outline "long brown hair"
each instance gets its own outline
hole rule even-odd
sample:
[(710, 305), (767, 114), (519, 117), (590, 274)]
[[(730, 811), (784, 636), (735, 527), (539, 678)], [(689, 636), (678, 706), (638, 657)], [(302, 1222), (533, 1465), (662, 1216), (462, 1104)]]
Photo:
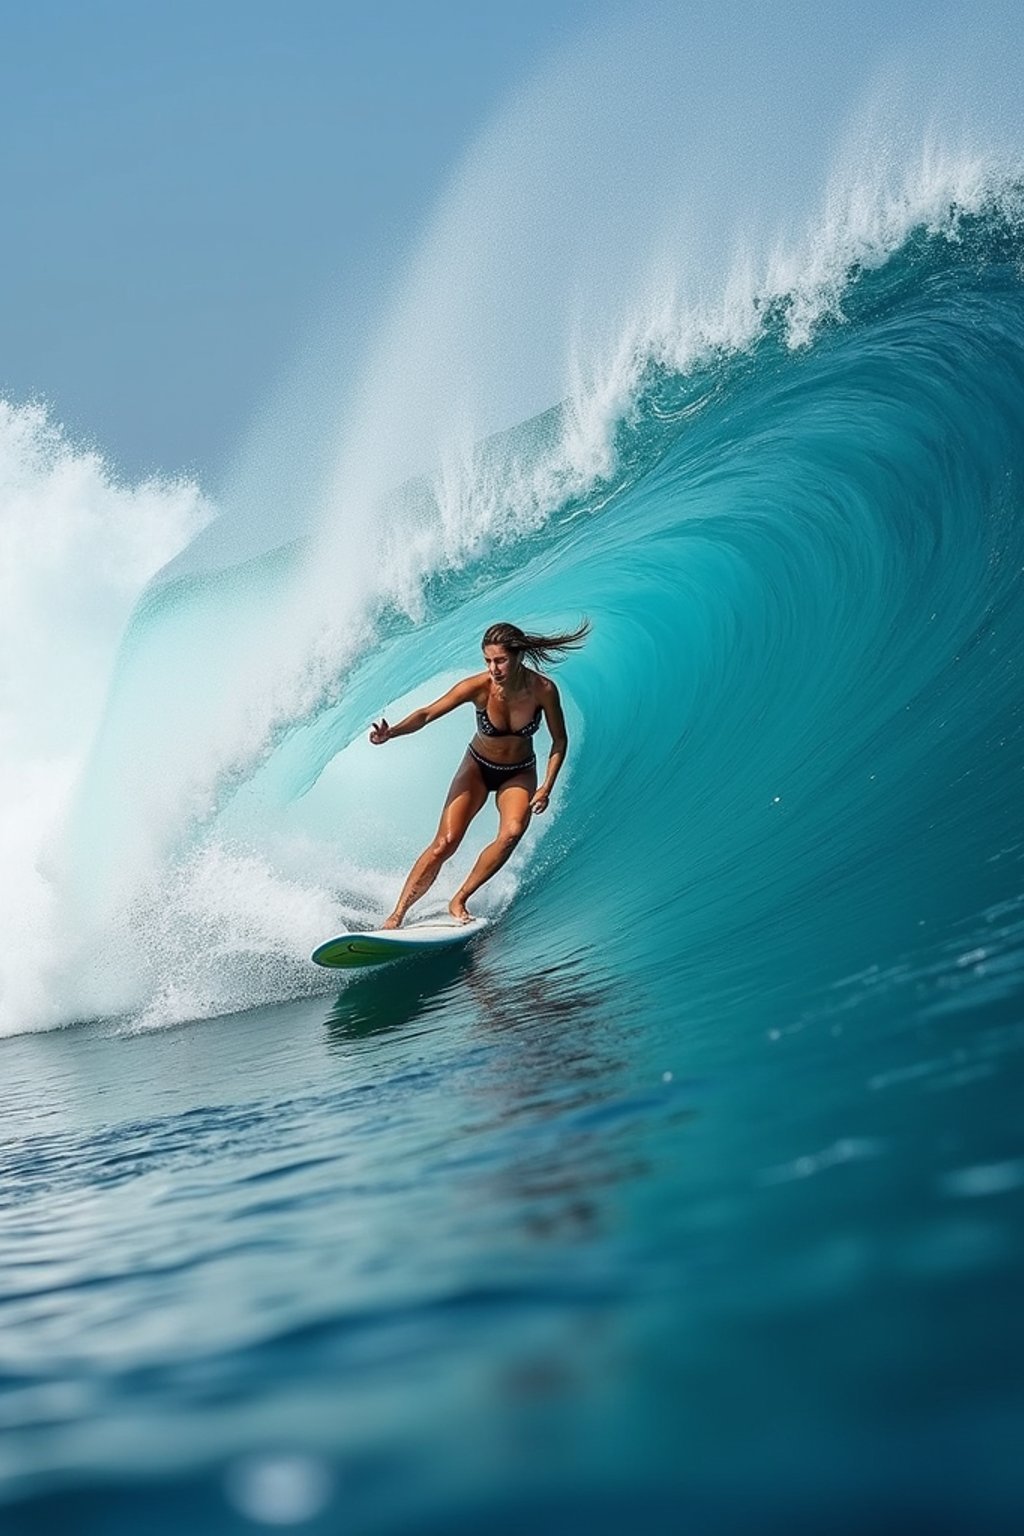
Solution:
[(536, 665), (552, 665), (563, 659), (565, 653), (581, 647), (590, 633), (591, 625), (585, 618), (578, 628), (570, 632), (550, 634), (526, 632), (512, 623), (497, 623), (490, 626), (485, 632), (481, 643), (483, 648), (489, 645), (501, 645), (511, 652), (527, 657)]

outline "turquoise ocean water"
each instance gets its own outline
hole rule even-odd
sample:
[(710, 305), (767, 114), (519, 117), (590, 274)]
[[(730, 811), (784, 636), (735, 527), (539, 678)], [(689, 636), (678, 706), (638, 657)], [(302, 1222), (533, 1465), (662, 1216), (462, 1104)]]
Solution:
[[(1024, 244), (1013, 185), (961, 207), (950, 204), (835, 266), (823, 287), (762, 294), (737, 334), (678, 355), (651, 345), (593, 431), (571, 402), (479, 447), (462, 479), (414, 482), (330, 553), (337, 628), (324, 618), (323, 546), (301, 539), (239, 559), (202, 557), (206, 509), (187, 486), (133, 492), (133, 527), (177, 518), (177, 543), (146, 569), (99, 469), (31, 411), (4, 416), (6, 448), (53, 500), (70, 477), (92, 509), (84, 546), (108, 550), (104, 593), (85, 585), (75, 538), (44, 584), (50, 632), (77, 625), (79, 672), (51, 718), (23, 708), (21, 746), (63, 808), (52, 824), (27, 792), (4, 824), (14, 871), (4, 992), (0, 1213), (0, 1495), (11, 1532), (243, 1531), (268, 1522), (330, 1532), (1003, 1532), (1021, 1527), (1024, 985), (1024, 520)], [(423, 701), (472, 668), (486, 623), (568, 624), (584, 613), (595, 626), (588, 646), (559, 670), (573, 745), (551, 814), (480, 904), (494, 924), (469, 951), (339, 980), (308, 967), (307, 952), (332, 931), (377, 920), (427, 836), (471, 723), (468, 713), (375, 753), (364, 740), (369, 718)], [(38, 695), (48, 652), (38, 642), (24, 656)]]

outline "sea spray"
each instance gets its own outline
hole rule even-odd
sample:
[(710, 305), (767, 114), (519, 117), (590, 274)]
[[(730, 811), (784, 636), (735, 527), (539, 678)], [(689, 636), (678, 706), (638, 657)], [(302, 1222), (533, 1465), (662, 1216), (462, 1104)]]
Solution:
[(148, 581), (213, 515), (212, 507), (188, 481), (151, 480), (132, 486), (122, 484), (98, 452), (75, 445), (41, 404), (15, 406), (0, 400), (0, 776), (0, 929), (5, 937), (0, 968), (0, 1029), (3, 1033), (74, 1017), (76, 997), (51, 993), (45, 980), (58, 954), (73, 940), (80, 913), (64, 904), (68, 813), (103, 712), (125, 626)]

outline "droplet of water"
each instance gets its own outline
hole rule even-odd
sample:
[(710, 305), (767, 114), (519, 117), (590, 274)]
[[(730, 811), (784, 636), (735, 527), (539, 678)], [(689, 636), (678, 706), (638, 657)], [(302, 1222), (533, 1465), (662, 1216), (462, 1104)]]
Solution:
[(255, 1522), (270, 1525), (298, 1525), (315, 1518), (329, 1504), (334, 1488), (334, 1476), (329, 1466), (318, 1458), (299, 1454), (275, 1454), (240, 1458), (227, 1467), (224, 1480), (225, 1492), (229, 1501), (242, 1515)]

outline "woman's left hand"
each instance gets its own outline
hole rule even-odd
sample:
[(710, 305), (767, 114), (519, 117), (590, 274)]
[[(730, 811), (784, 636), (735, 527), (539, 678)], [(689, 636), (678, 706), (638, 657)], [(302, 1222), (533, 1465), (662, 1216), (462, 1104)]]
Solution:
[(531, 813), (536, 814), (541, 814), (547, 809), (549, 800), (549, 794), (543, 787), (539, 787), (532, 797), (530, 804)]

